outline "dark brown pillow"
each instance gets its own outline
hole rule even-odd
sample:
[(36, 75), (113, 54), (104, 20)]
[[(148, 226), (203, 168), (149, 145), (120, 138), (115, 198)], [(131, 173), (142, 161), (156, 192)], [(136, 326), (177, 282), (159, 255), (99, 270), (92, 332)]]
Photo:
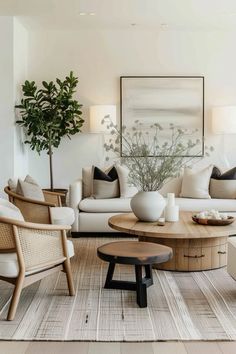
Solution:
[(229, 170), (222, 174), (219, 168), (215, 166), (213, 169), (212, 175), (211, 178), (221, 180), (236, 180), (236, 167), (233, 168)]

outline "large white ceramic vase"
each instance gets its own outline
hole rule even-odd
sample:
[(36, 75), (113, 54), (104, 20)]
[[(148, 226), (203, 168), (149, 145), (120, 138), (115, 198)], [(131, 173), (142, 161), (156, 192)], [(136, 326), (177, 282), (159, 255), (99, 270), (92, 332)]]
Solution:
[(130, 203), (132, 211), (139, 220), (144, 221), (152, 222), (156, 221), (160, 218), (163, 211), (165, 207), (166, 203), (165, 199), (162, 196), (158, 191), (150, 191), (146, 192), (142, 191), (140, 192), (139, 192), (131, 199), (131, 203)]

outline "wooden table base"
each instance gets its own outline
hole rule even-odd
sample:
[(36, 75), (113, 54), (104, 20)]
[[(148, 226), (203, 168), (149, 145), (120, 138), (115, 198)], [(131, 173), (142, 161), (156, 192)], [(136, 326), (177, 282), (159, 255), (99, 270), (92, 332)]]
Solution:
[(139, 236), (139, 241), (144, 242), (151, 242), (160, 244), (168, 246), (173, 249), (173, 258), (167, 262), (160, 264), (153, 265), (153, 269), (154, 268), (165, 270), (180, 271), (200, 271), (214, 269), (222, 267), (226, 265), (227, 261), (227, 237), (218, 237), (195, 239), (160, 238), (156, 237), (146, 236)]
[(113, 280), (113, 276), (115, 268), (115, 263), (111, 262), (110, 261), (105, 284), (104, 288), (108, 289), (112, 289), (131, 290), (136, 291), (137, 295), (137, 304), (142, 308), (147, 307), (147, 287), (151, 286), (153, 283), (152, 273), (152, 269), (151, 265), (146, 265), (144, 266), (145, 270), (145, 277), (142, 277), (142, 265), (135, 265), (135, 270), (136, 282), (127, 281)]

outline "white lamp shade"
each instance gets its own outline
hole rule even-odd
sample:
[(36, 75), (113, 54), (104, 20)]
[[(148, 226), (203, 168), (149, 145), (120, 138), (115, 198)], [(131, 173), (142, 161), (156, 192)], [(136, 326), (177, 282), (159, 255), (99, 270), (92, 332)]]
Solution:
[(213, 107), (212, 112), (212, 129), (213, 133), (218, 134), (236, 134), (236, 106), (220, 106), (216, 107)]
[[(90, 107), (90, 132), (95, 133), (104, 133), (108, 132), (107, 127), (107, 125), (111, 122), (116, 125), (116, 106), (114, 105), (94, 105)], [(102, 120), (104, 120), (105, 118), (105, 123), (103, 124), (102, 125)], [(107, 124), (106, 123), (106, 119), (107, 120)]]

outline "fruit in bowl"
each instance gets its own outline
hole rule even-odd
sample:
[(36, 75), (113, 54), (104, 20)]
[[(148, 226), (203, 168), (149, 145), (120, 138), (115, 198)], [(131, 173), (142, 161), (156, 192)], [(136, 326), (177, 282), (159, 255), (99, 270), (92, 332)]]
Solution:
[(226, 213), (222, 213), (216, 210), (213, 209), (208, 211), (202, 211), (194, 216), (200, 219), (206, 219), (223, 220), (227, 220), (228, 218), (228, 214)]
[(216, 210), (212, 210), (208, 211), (203, 211), (192, 216), (193, 221), (199, 224), (205, 225), (218, 226), (223, 226), (228, 225), (234, 222), (234, 217), (230, 216), (229, 217), (227, 213), (222, 213)]

